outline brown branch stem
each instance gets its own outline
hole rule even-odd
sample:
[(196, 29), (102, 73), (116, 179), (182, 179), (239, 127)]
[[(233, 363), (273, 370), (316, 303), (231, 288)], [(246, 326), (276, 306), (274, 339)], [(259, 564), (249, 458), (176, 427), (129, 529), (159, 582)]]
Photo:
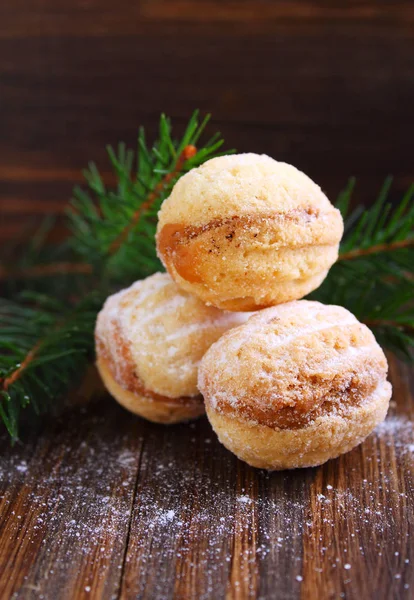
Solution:
[[(39, 340), (38, 340), (28, 352), (20, 364), (8, 377), (4, 378), (0, 378), (0, 384), (1, 388), (5, 391), (21, 377), (22, 373), (26, 370), (28, 366), (36, 357), (40, 349), (45, 338), (43, 337)], [(64, 323), (64, 319), (59, 319), (54, 325), (52, 329), (54, 331), (58, 330), (62, 325)]]
[(194, 145), (187, 145), (179, 156), (174, 170), (164, 176), (161, 181), (157, 184), (152, 192), (148, 196), (146, 200), (133, 214), (131, 220), (118, 236), (112, 243), (109, 249), (109, 254), (114, 254), (122, 245), (131, 231), (138, 223), (143, 213), (151, 207), (163, 189), (166, 183), (170, 182), (175, 176), (179, 174), (183, 166), (187, 160), (196, 154), (197, 150)]
[(407, 239), (405, 240), (399, 240), (388, 244), (386, 243), (380, 244), (363, 249), (359, 248), (339, 255), (338, 261), (349, 260), (382, 252), (385, 252), (408, 247), (414, 246), (414, 239)]
[(39, 350), (41, 345), (41, 341), (38, 341), (33, 347), (26, 355), (25, 357), (18, 367), (13, 371), (11, 375), (4, 379), (0, 379), (0, 382), (4, 391), (7, 391), (9, 387), (13, 384), (18, 380), (22, 373), (33, 360), (36, 356)]

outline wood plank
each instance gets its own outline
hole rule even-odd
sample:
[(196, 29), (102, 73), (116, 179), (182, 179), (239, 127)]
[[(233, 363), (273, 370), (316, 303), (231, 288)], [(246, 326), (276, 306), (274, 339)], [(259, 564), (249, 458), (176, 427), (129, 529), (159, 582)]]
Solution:
[(145, 442), (138, 480), (137, 497), (133, 513), (121, 597), (126, 598), (135, 597), (157, 599), (172, 597), (175, 592), (177, 598), (207, 598), (209, 593), (215, 593), (218, 599), (224, 596), (231, 568), (231, 559), (233, 547), (232, 534), (235, 524), (234, 508), (236, 497), (234, 482), (236, 475), (236, 460), (229, 454), (223, 452), (214, 438), (208, 425), (204, 419), (187, 427), (183, 425), (174, 428), (150, 427)]
[(306, 469), (293, 472), (272, 473), (263, 477), (260, 498), (261, 548), (260, 555), (260, 598), (274, 598), (276, 591), (282, 599), (293, 600), (299, 598), (304, 565), (303, 546), (303, 539), (307, 532), (310, 508), (310, 488), (316, 475), (316, 469)]
[[(295, 576), (301, 569), (301, 540), (304, 509), (306, 505), (307, 485), (313, 476), (310, 470), (299, 473), (297, 478), (293, 479), (285, 474), (269, 474), (251, 468), (237, 460), (221, 446), (205, 420), (201, 420), (187, 428), (183, 426), (168, 430), (156, 427), (146, 440), (138, 479), (137, 500), (133, 514), (121, 597), (157, 598), (232, 598), (236, 599), (266, 597), (274, 583), (286, 598), (296, 597)], [(276, 571), (270, 567), (276, 563), (284, 566)]]
[(227, 27), (229, 37), (234, 33), (228, 26), (229, 22), (256, 35), (264, 31), (270, 31), (276, 23), (289, 21), (296, 24), (318, 22), (332, 23), (339, 21), (351, 24), (358, 22), (372, 22), (381, 24), (386, 28), (400, 23), (403, 27), (412, 26), (414, 19), (412, 3), (405, 1), (394, 2), (391, 7), (387, 0), (375, 1), (352, 1), (343, 6), (333, 3), (328, 0), (304, 0), (300, 1), (276, 0), (241, 1), (229, 0), (203, 0), (196, 3), (186, 0), (137, 0), (133, 3), (121, 0), (116, 5), (108, 0), (91, 0), (69, 5), (66, 0), (55, 1), (33, 0), (17, 0), (12, 3), (3, 3), (0, 7), (1, 37), (33, 36), (53, 36), (57, 33), (71, 35), (104, 36), (108, 34), (134, 34), (141, 33), (145, 27), (154, 23), (158, 24), (170, 22), (174, 25), (184, 22), (199, 23), (212, 22), (217, 26)]
[(0, 573), (0, 598), (50, 598), (58, 599), (90, 598), (90, 589), (97, 598), (111, 598), (117, 594), (122, 573), (128, 528), (142, 441), (129, 416), (110, 401), (102, 405), (96, 403), (91, 410), (77, 409), (57, 423), (47, 425), (37, 438), (35, 433), (24, 443), (11, 448), (8, 439), (2, 436), (0, 463), (1, 480), (0, 489)]
[[(370, 203), (385, 176), (391, 173), (395, 176), (394, 198), (398, 198), (413, 178), (410, 141), (411, 108), (414, 100), (414, 37), (407, 30), (380, 29), (372, 23), (350, 28), (339, 22), (329, 27), (322, 23), (309, 24), (302, 30), (282, 24), (253, 42), (250, 34), (234, 28), (233, 39), (208, 24), (200, 31), (183, 22), (177, 30), (150, 27), (139, 36), (77, 37), (6, 39), (0, 40), (0, 54), (8, 58), (0, 65), (1, 96), (2, 100), (0, 154), (1, 159), (0, 204), (15, 205), (23, 226), (19, 202), (36, 204), (51, 199), (50, 212), (57, 212), (54, 203), (67, 203), (73, 184), (82, 182), (81, 171), (92, 158), (106, 174), (109, 164), (105, 156), (105, 145), (123, 140), (134, 148), (138, 124), (145, 124), (150, 139), (155, 134), (158, 116), (163, 110), (172, 116), (179, 132), (194, 107), (213, 112), (214, 120), (208, 132), (221, 129), (229, 148), (267, 153), (278, 159), (293, 163), (308, 173), (334, 198), (351, 174), (359, 180), (358, 192), (362, 200)], [(6, 236), (14, 216), (8, 211), (1, 224)]]

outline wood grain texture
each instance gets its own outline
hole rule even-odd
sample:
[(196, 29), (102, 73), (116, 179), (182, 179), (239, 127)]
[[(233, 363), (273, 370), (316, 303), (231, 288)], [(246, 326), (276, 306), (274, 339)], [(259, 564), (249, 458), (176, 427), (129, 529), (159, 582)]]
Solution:
[(80, 598), (88, 594), (87, 588), (93, 589), (96, 597), (110, 598), (119, 588), (125, 556), (125, 549), (142, 441), (126, 418), (115, 424), (117, 413), (114, 406), (108, 406), (104, 417), (97, 410), (87, 413), (82, 409), (65, 420), (47, 427), (39, 438), (35, 435), (23, 445), (12, 449), (3, 438), (1, 476), (2, 495), (0, 508), (2, 519), (0, 542), (0, 560), (2, 577), (0, 581), (0, 597), (39, 598)]
[(266, 153), (296, 165), (312, 176), (334, 199), (351, 174), (359, 177), (358, 198), (370, 203), (388, 173), (395, 175), (393, 198), (397, 198), (413, 179), (412, 149), (414, 90), (414, 10), (412, 2), (354, 1), (343, 7), (326, 0), (293, 2), (205, 0), (197, 3), (180, 0), (146, 0), (110, 2), (106, 0), (69, 3), (65, 0), (23, 0), (0, 3), (0, 131), (0, 202), (2, 239), (13, 237), (28, 219), (39, 220), (44, 212), (60, 214), (74, 184), (81, 182), (81, 169), (94, 159), (105, 173), (109, 170), (104, 147), (122, 140), (134, 146), (138, 125), (145, 125), (151, 138), (155, 133), (157, 120), (162, 110), (173, 117), (178, 133), (195, 107), (214, 113), (208, 134), (220, 128), (229, 148)]
[(109, 598), (231, 600), (283, 598), (295, 600), (347, 598), (411, 599), (414, 587), (413, 555), (414, 495), (414, 412), (412, 371), (391, 359), (391, 375), (395, 393), (388, 419), (366, 442), (347, 455), (318, 468), (271, 474), (250, 468), (221, 447), (205, 418), (192, 424), (167, 427), (154, 425), (128, 414), (108, 398), (84, 408), (75, 409), (58, 421), (50, 423), (23, 443), (11, 449), (6, 437), (1, 440), (0, 468), (0, 598), (65, 599)]

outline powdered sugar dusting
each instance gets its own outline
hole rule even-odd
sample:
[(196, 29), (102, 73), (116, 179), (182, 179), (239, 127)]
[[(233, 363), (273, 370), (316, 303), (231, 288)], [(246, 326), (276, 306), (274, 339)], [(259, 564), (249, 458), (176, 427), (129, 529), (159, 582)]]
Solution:
[[(130, 517), (135, 478), (139, 463), (139, 439), (133, 443), (119, 430), (108, 431), (114, 415), (96, 417), (88, 416), (83, 409), (76, 418), (65, 419), (68, 428), (53, 435), (49, 427), (33, 448), (30, 443), (16, 445), (12, 449), (6, 439), (0, 459), (0, 500), (3, 540), (22, 548), (22, 553), (30, 551), (31, 561), (50, 566), (43, 574), (37, 597), (50, 598), (51, 584), (60, 589), (68, 576), (78, 569), (78, 577), (83, 571), (95, 572), (94, 579), (84, 581), (85, 592), (93, 592), (95, 585), (103, 585), (107, 578), (112, 576), (108, 568), (115, 569), (122, 565), (122, 551)], [(30, 573), (23, 566), (21, 596), (31, 593), (34, 583)]]
[[(296, 594), (306, 582), (310, 570), (326, 580), (336, 570), (341, 581), (354, 581), (359, 576), (367, 553), (389, 569), (393, 579), (399, 577), (403, 586), (410, 584), (406, 550), (409, 539), (409, 524), (413, 517), (410, 498), (413, 493), (410, 469), (413, 424), (406, 418), (393, 416), (378, 428), (356, 458), (346, 457), (323, 468), (270, 474), (244, 466), (221, 447), (205, 421), (174, 428), (157, 427), (131, 417), (109, 402), (94, 407), (95, 416), (83, 411), (49, 437), (39, 438), (37, 449), (20, 445), (0, 455), (1, 503), (6, 537), (18, 548), (25, 540), (48, 565), (45, 594), (52, 585), (64, 585), (74, 573), (85, 578), (82, 583), (93, 597), (97, 585), (110, 580), (114, 571), (120, 570), (133, 586), (133, 597), (167, 598), (191, 580), (197, 579), (197, 597), (206, 600), (225, 596), (225, 587), (230, 579), (234, 588), (255, 593), (255, 583), (265, 572), (270, 578), (275, 565), (283, 565), (282, 579)], [(395, 450), (399, 479), (388, 467)], [(29, 573), (25, 584), (29, 586), (35, 581)], [(93, 570), (97, 579), (87, 579)], [(404, 519), (398, 514), (404, 505)], [(382, 450), (377, 455), (378, 439)]]
[(208, 308), (199, 300), (182, 291), (166, 273), (157, 273), (108, 298), (97, 319), (96, 332), (98, 355), (102, 354), (110, 363), (112, 373), (117, 383), (127, 390), (133, 370), (138, 376), (143, 386), (151, 391), (167, 397), (193, 396), (198, 395), (197, 382), (197, 366), (208, 347), (219, 338), (222, 333), (246, 321), (251, 316), (247, 313), (233, 313), (222, 311), (212, 307)]
[(375, 431), (376, 435), (384, 441), (389, 447), (393, 447), (399, 455), (411, 455), (414, 451), (414, 423), (405, 416), (399, 416), (391, 415), (377, 427)]
[(391, 395), (391, 385), (386, 381), (387, 364), (384, 354), (369, 329), (358, 322), (354, 316), (342, 307), (326, 306), (316, 302), (301, 300), (266, 309), (251, 317), (245, 324), (226, 333), (211, 347), (202, 360), (199, 372), (199, 388), (204, 396), (207, 405), (219, 413), (230, 414), (273, 427), (286, 424), (287, 414), (291, 422), (298, 419), (298, 424), (308, 424), (326, 413), (333, 416), (351, 413), (363, 404), (382, 401), (384, 408)]

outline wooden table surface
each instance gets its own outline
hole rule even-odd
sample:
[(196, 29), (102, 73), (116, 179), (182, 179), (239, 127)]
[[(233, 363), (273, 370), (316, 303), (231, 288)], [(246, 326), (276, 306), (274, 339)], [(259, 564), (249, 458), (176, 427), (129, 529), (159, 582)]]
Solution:
[(1, 441), (0, 482), (0, 598), (51, 599), (109, 598), (164, 600), (172, 598), (185, 600), (256, 599), (410, 599), (414, 592), (414, 485), (413, 376), (409, 368), (390, 360), (390, 375), (395, 389), (388, 420), (357, 449), (318, 468), (270, 474), (247, 466), (221, 447), (205, 418), (189, 425), (155, 426), (125, 412), (110, 397), (71, 411), (60, 420), (46, 425), (23, 444), (11, 448), (6, 437)]

